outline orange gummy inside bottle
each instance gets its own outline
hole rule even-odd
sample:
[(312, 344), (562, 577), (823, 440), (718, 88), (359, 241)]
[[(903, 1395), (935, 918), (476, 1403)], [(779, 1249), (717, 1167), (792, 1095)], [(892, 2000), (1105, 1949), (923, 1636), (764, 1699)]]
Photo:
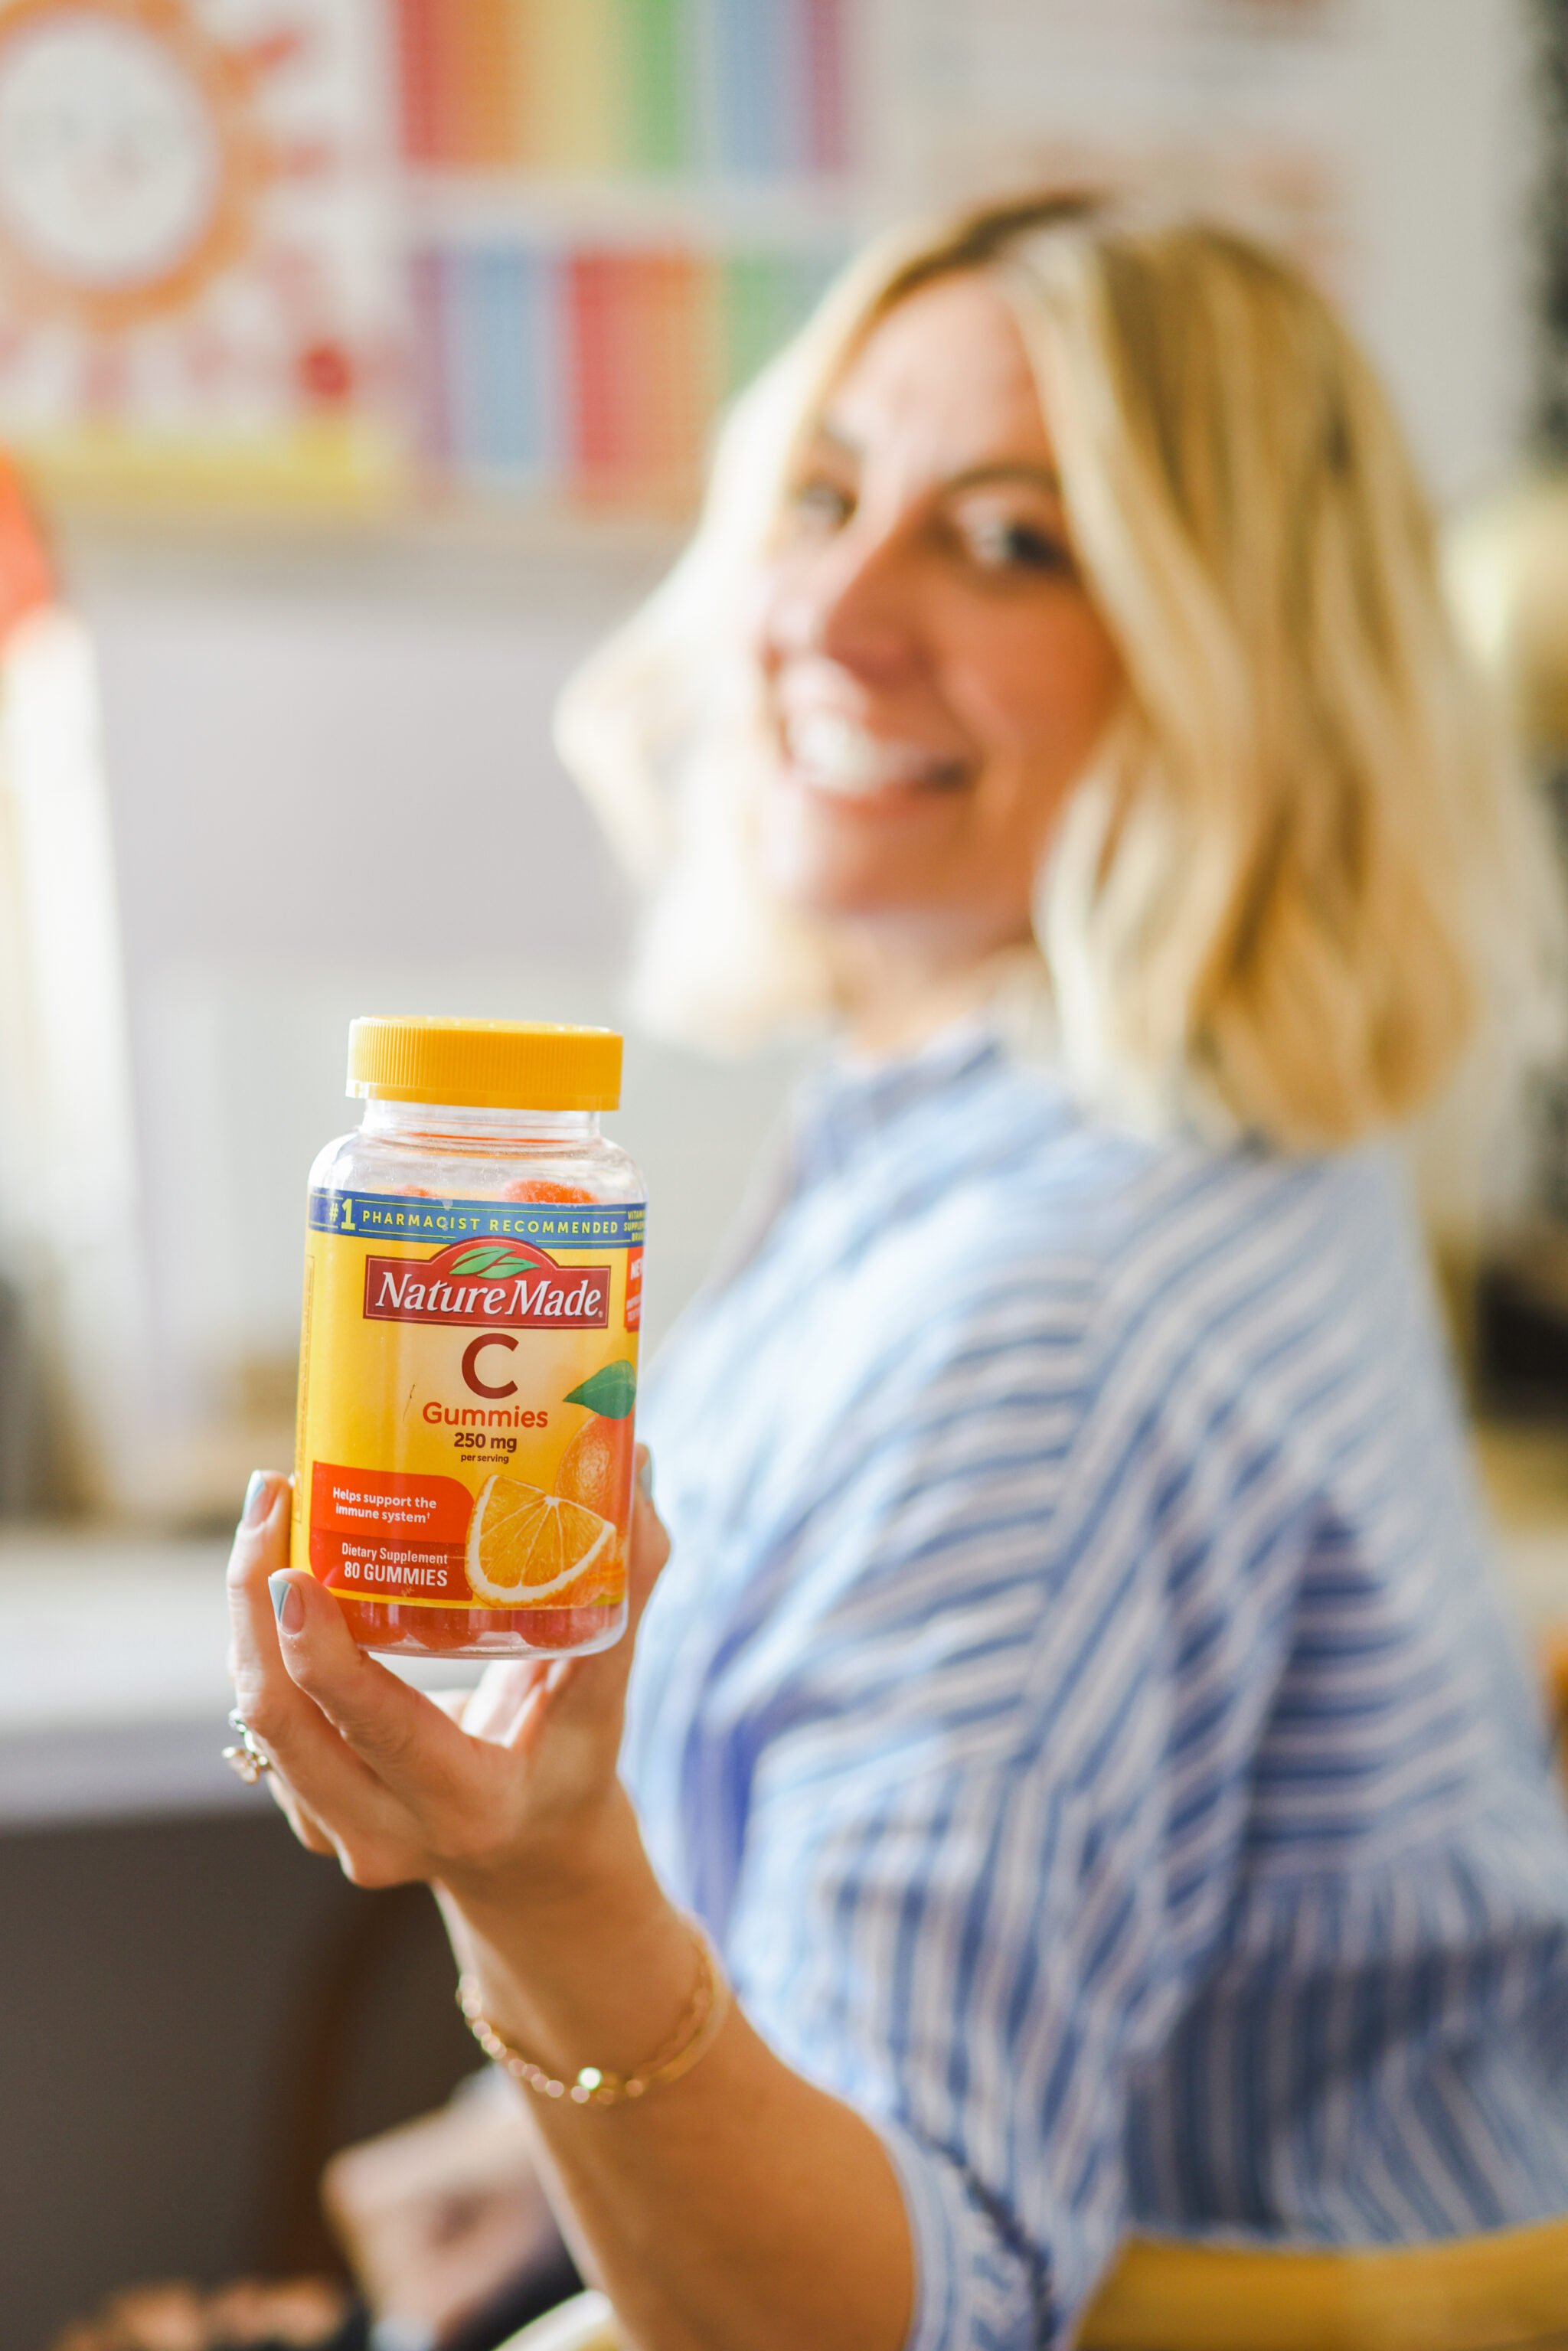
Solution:
[[(387, 1654), (470, 1654), (494, 1643), (499, 1656), (516, 1658), (513, 1636), (519, 1636), (537, 1649), (582, 1652), (598, 1646), (620, 1629), (620, 1604), (555, 1609), (485, 1605), (443, 1608), (346, 1597), (340, 1593), (336, 1598), (352, 1636), (362, 1646)], [(522, 1178), (506, 1184), (495, 1196), (509, 1201), (591, 1203), (595, 1196), (588, 1189), (547, 1180)], [(617, 1494), (616, 1524), (626, 1525), (631, 1509), (629, 1447), (623, 1494)], [(412, 1196), (436, 1197), (427, 1187), (406, 1184), (392, 1188)]]

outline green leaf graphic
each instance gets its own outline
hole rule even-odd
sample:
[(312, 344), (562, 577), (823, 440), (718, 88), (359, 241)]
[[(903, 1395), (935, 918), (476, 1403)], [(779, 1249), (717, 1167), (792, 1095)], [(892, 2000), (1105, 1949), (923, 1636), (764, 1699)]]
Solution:
[(568, 1394), (564, 1401), (582, 1405), (601, 1416), (615, 1420), (625, 1419), (632, 1412), (635, 1399), (636, 1386), (634, 1369), (629, 1361), (618, 1361), (608, 1365)]
[(467, 1250), (453, 1263), (452, 1271), (458, 1276), (482, 1276), (495, 1272), (517, 1270), (519, 1263), (517, 1257), (511, 1249), (493, 1245), (479, 1245)]

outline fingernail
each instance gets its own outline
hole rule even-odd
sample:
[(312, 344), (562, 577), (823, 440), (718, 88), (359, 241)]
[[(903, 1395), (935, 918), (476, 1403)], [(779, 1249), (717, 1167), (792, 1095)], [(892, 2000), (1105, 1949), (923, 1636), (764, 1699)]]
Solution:
[(268, 1588), (279, 1630), (292, 1635), (302, 1628), (304, 1618), (304, 1609), (301, 1596), (289, 1574), (281, 1571), (268, 1578)]
[(257, 1469), (252, 1473), (247, 1485), (240, 1523), (246, 1527), (256, 1527), (264, 1521), (270, 1509), (272, 1482), (268, 1473)]
[(637, 1481), (645, 1499), (652, 1499), (652, 1480), (653, 1477), (651, 1454), (644, 1452), (637, 1470)]

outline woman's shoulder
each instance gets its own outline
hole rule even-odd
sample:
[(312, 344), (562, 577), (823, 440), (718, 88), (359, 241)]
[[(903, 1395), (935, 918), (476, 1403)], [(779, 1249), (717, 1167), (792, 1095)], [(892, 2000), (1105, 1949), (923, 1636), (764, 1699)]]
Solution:
[(1243, 1301), (1255, 1316), (1328, 1312), (1343, 1306), (1346, 1294), (1408, 1283), (1417, 1264), (1413, 1225), (1396, 1164), (1380, 1148), (1293, 1156), (1242, 1142), (1209, 1142), (1187, 1130), (1164, 1135), (1137, 1133), (1073, 1103), (1061, 1086), (1024, 1071), (1005, 1079), (1008, 1115), (956, 1182), (931, 1202), (931, 1228), (940, 1230), (949, 1268), (981, 1289), (1003, 1281), (1044, 1299), (1071, 1294), (1102, 1333), (1129, 1322), (1145, 1331), (1162, 1317), (1178, 1317), (1188, 1329), (1214, 1315), (1231, 1320)]
[(949, 1195), (936, 1215), (924, 1262), (943, 1264), (952, 1317), (923, 1341), (936, 1371), (997, 1361), (1050, 1392), (1071, 1420), (1075, 1476), (1102, 1458), (1160, 1459), (1173, 1477), (1233, 1457), (1239, 1480), (1250, 1461), (1274, 1460), (1301, 1493), (1317, 1485), (1331, 1457), (1413, 1416), (1436, 1428), (1448, 1412), (1446, 1360), (1430, 1284), (1397, 1161), (1378, 1147), (1302, 1157), (1184, 1135), (1144, 1137), (1083, 1114), (1046, 1122)]

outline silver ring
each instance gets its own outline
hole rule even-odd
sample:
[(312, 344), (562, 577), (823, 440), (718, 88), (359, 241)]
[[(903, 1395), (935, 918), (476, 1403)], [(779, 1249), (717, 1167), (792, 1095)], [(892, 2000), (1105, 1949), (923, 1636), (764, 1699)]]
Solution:
[(230, 1726), (238, 1735), (240, 1743), (222, 1749), (222, 1759), (247, 1786), (255, 1785), (262, 1774), (274, 1769), (273, 1761), (259, 1745), (242, 1715), (236, 1709), (230, 1711), (227, 1719)]

